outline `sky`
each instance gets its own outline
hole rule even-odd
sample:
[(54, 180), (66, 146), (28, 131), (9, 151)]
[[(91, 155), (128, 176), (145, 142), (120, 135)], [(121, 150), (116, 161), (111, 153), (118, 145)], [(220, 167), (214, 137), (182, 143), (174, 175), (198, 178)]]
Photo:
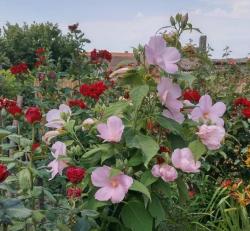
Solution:
[[(44, 22), (49, 21), (58, 24), (64, 33), (67, 33), (67, 26), (78, 22), (86, 37), (91, 40), (91, 44), (86, 46), (86, 50), (90, 50), (94, 48), (101, 49), (106, 49), (115, 52), (131, 51), (132, 47), (136, 47), (139, 43), (143, 44), (147, 43), (150, 37), (161, 27), (169, 25), (169, 17), (179, 12), (184, 13), (188, 12), (190, 20), (194, 27), (200, 28), (203, 34), (207, 35), (209, 44), (214, 50), (212, 54), (214, 58), (221, 58), (224, 47), (229, 46), (232, 51), (231, 57), (236, 58), (249, 57), (250, 47), (250, 0), (156, 0), (152, 1), (146, 0), (55, 0), (0, 0), (0, 26), (2, 27), (7, 21), (11, 23), (21, 23)], [(188, 42), (190, 38), (198, 45), (200, 33), (185, 33), (182, 42)]]

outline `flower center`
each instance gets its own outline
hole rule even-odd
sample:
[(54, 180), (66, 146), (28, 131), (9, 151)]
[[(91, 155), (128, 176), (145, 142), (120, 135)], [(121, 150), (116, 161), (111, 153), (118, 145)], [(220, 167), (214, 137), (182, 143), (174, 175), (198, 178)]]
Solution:
[(210, 118), (209, 117), (209, 113), (207, 112), (205, 113), (203, 113), (203, 117), (206, 119)]
[(115, 188), (119, 185), (119, 183), (116, 179), (112, 179), (111, 181), (111, 185), (114, 189)]

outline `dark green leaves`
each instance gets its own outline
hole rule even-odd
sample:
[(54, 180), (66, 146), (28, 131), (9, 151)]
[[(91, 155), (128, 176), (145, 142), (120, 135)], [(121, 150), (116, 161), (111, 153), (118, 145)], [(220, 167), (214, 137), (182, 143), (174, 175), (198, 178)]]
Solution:
[(153, 219), (150, 215), (148, 211), (147, 211), (142, 203), (138, 201), (132, 201), (127, 203), (123, 208), (121, 212), (121, 217), (123, 222), (126, 227), (131, 229), (133, 231), (152, 231)]

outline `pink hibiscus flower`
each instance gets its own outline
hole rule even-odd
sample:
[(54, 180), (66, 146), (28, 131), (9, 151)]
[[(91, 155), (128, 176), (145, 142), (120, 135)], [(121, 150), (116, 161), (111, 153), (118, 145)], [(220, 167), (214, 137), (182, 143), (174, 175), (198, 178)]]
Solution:
[(195, 173), (200, 171), (199, 169), (201, 165), (202, 164), (198, 161), (195, 161), (195, 160), (191, 151), (189, 148), (184, 148), (182, 149), (175, 149), (172, 155), (172, 163), (174, 166), (175, 167), (180, 169), (184, 172), (191, 173)]
[(206, 145), (209, 150), (216, 150), (220, 148), (221, 146), (221, 142), (223, 139), (225, 135), (225, 130), (223, 127), (214, 125), (209, 126), (205, 125), (203, 125), (199, 127), (199, 132), (196, 133), (199, 137), (204, 145)]
[(121, 139), (123, 133), (124, 127), (122, 120), (118, 117), (116, 116), (112, 116), (107, 119), (107, 124), (103, 123), (97, 125), (97, 129), (100, 134), (98, 136), (104, 140), (104, 141), (113, 142), (119, 142)]
[(149, 42), (145, 47), (145, 54), (148, 64), (158, 65), (160, 67), (168, 73), (172, 74), (177, 72), (179, 67), (175, 64), (180, 60), (180, 56), (181, 57), (179, 52), (176, 48), (172, 47), (166, 47), (166, 43), (162, 36), (154, 36), (152, 37), (151, 37)]
[(53, 109), (48, 112), (46, 116), (47, 123), (44, 125), (50, 128), (54, 128), (59, 129), (57, 128), (62, 128), (66, 122), (66, 118), (67, 120), (69, 118), (71, 114), (71, 110), (69, 106), (64, 104), (61, 104), (59, 107), (59, 109)]
[(211, 123), (221, 126), (225, 125), (224, 124), (224, 122), (222, 118), (219, 117), (222, 117), (226, 110), (226, 106), (224, 103), (220, 102), (218, 102), (213, 105), (212, 104), (212, 100), (210, 96), (209, 95), (205, 95), (201, 97), (198, 104), (197, 105), (192, 111), (190, 116), (192, 120), (199, 122), (200, 121), (207, 123), (208, 122), (213, 122)]
[(96, 201), (97, 200), (102, 201), (106, 201), (111, 200), (112, 203), (117, 203), (121, 202), (124, 198), (130, 187), (132, 186), (133, 182), (133, 178), (124, 174), (125, 173), (121, 173), (118, 175), (110, 177), (111, 172), (111, 168), (107, 166), (102, 166), (104, 167), (99, 167), (94, 170), (91, 175), (91, 180), (93, 185), (100, 188), (95, 194)]
[(158, 164), (154, 165), (151, 171), (153, 176), (157, 177), (161, 177), (163, 181), (168, 182), (175, 181), (177, 179), (178, 175), (178, 174), (175, 168), (169, 165), (164, 163), (165, 164)]
[(177, 99), (182, 96), (181, 87), (177, 84), (173, 83), (171, 79), (164, 77), (163, 77), (157, 87), (159, 97), (161, 102), (167, 109), (163, 111), (163, 115), (178, 122), (178, 123), (182, 123), (184, 120), (184, 116), (180, 111), (183, 106), (182, 102)]
[(61, 175), (62, 175), (62, 170), (68, 166), (66, 162), (65, 161), (60, 159), (61, 156), (66, 156), (66, 145), (58, 140), (56, 143), (52, 145), (51, 151), (52, 155), (55, 159), (51, 162), (47, 166), (52, 169), (50, 171), (51, 173), (52, 174), (50, 179), (49, 180), (53, 179), (58, 173)]

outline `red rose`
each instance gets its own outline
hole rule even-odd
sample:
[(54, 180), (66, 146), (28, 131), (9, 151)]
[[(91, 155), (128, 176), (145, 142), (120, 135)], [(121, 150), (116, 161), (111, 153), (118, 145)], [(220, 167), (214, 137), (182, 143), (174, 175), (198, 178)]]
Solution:
[(188, 89), (183, 92), (183, 96), (184, 100), (188, 100), (192, 102), (198, 103), (200, 98), (201, 97), (199, 92), (196, 90)]
[(101, 94), (103, 94), (103, 93), (107, 88), (107, 87), (104, 83), (103, 81), (99, 81), (91, 84), (83, 84), (80, 88), (80, 92), (83, 96), (87, 96), (92, 98), (96, 100), (98, 100)]
[(79, 188), (68, 188), (67, 191), (67, 197), (70, 198), (76, 198), (81, 196), (82, 190)]
[(17, 117), (21, 115), (22, 113), (22, 109), (16, 105), (12, 105), (6, 108), (8, 112), (14, 116), (15, 117)]
[(9, 175), (9, 172), (6, 166), (2, 164), (0, 164), (0, 183), (4, 181)]
[(98, 60), (98, 56), (99, 57), (97, 52), (95, 48), (94, 50), (91, 51), (90, 54), (91, 61), (95, 61)]
[(250, 118), (250, 107), (248, 108), (241, 109), (243, 110), (241, 111), (244, 117), (249, 118)]
[(72, 166), (74, 167), (68, 167), (66, 171), (66, 175), (68, 180), (72, 183), (78, 183), (82, 181), (85, 175), (85, 169), (84, 169), (80, 167), (76, 167)]
[(28, 123), (29, 122), (31, 124), (35, 123), (36, 122), (40, 122), (42, 118), (42, 115), (40, 109), (37, 107), (30, 107), (26, 112), (25, 117)]
[(37, 48), (35, 52), (37, 56), (38, 55), (39, 56), (41, 54), (45, 52), (45, 48), (41, 47), (42, 48)]
[(20, 64), (13, 66), (10, 68), (11, 73), (15, 75), (25, 73), (27, 73), (28, 69), (28, 68), (27, 64), (23, 63), (20, 63)]
[(99, 57), (108, 61), (109, 62), (111, 62), (112, 58), (112, 54), (106, 50), (100, 50), (99, 53)]
[(250, 102), (247, 98), (241, 97), (240, 97), (234, 100), (234, 106), (237, 106), (235, 107), (239, 106), (243, 106), (250, 107)]
[(73, 106), (80, 107), (82, 109), (86, 108), (86, 104), (84, 103), (85, 102), (79, 99), (72, 99), (68, 101), (68, 105), (71, 107), (75, 107)]
[(40, 143), (33, 143), (31, 149), (32, 152), (35, 152), (37, 148), (41, 147), (40, 146)]

